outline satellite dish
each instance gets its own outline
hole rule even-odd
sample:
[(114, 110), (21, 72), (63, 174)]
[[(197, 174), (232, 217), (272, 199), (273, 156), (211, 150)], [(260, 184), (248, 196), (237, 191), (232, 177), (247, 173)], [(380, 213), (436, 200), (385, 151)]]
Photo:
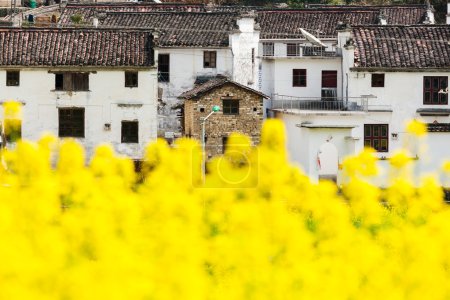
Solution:
[(317, 46), (326, 47), (326, 45), (320, 41), (320, 40), (310, 33), (305, 30), (301, 28), (300, 29), (300, 30), (303, 35), (308, 41)]

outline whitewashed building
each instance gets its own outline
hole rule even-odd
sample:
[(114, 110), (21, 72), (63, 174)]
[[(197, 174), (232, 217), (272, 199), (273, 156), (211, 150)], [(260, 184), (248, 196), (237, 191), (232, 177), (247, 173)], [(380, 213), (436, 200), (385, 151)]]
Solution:
[(81, 29), (28, 29), (10, 28), (0, 30), (0, 87), (1, 93), (0, 102), (14, 100), (23, 103), (23, 118), (21, 126), (21, 137), (30, 140), (38, 140), (45, 131), (61, 138), (69, 137), (74, 138), (84, 145), (88, 155), (92, 154), (94, 147), (101, 143), (111, 143), (118, 153), (136, 159), (141, 158), (146, 144), (157, 137), (157, 71), (154, 65), (153, 38), (152, 33), (146, 30), (133, 30)]
[[(450, 111), (447, 92), (450, 68), (450, 25), (421, 25), (401, 26), (380, 25), (370, 26), (343, 27), (339, 33), (337, 48), (342, 52), (343, 98), (323, 100), (315, 107), (311, 107), (311, 102), (300, 99), (284, 100), (274, 104), (274, 113), (286, 123), (288, 134), (288, 150), (293, 161), (299, 164), (312, 179), (329, 178), (340, 180), (340, 172), (339, 167), (344, 157), (359, 152), (365, 145), (375, 148), (380, 159), (380, 165), (386, 167), (387, 161), (397, 149), (406, 146), (415, 162), (416, 170), (423, 172), (439, 169), (443, 161), (450, 159)], [(428, 153), (419, 147), (405, 131), (406, 121), (416, 119), (428, 124), (429, 134), (427, 138)]]
[(142, 13), (122, 13), (107, 13), (105, 18), (101, 21), (101, 26), (108, 27), (122, 26), (151, 28), (160, 32), (155, 42), (155, 49), (158, 53), (157, 60), (159, 73), (160, 109), (159, 135), (173, 138), (172, 132), (178, 137), (181, 132), (181, 125), (177, 116), (173, 111), (181, 104), (177, 97), (182, 93), (193, 88), (196, 84), (200, 84), (218, 75), (224, 75), (241, 84), (251, 87), (257, 87), (258, 69), (258, 50), (259, 32), (255, 23), (255, 15), (250, 13), (240, 14), (233, 12), (164, 12)]

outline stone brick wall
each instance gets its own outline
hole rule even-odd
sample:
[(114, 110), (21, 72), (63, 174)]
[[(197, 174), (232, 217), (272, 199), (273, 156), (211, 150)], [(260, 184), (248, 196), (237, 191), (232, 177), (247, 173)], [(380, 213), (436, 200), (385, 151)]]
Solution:
[[(201, 123), (200, 118), (205, 117), (212, 111), (213, 106), (218, 105), (221, 109), (221, 111), (210, 116), (206, 123), (206, 150), (208, 158), (224, 153), (223, 137), (228, 137), (231, 133), (236, 132), (242, 133), (250, 137), (254, 146), (260, 142), (260, 132), (263, 119), (263, 98), (259, 95), (237, 86), (231, 83), (226, 84), (217, 88), (202, 96), (198, 99), (185, 101), (184, 122), (184, 135), (201, 141)], [(239, 101), (239, 114), (230, 115), (224, 114), (222, 99), (231, 99)]]

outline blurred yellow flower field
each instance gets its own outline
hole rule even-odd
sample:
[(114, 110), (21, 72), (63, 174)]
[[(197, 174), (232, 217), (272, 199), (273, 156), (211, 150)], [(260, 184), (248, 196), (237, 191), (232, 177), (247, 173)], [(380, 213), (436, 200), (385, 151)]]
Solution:
[[(0, 299), (272, 299), (450, 299), (450, 261), (450, 210), (443, 200), (443, 192), (439, 183), (429, 177), (416, 187), (405, 178), (396, 176), (389, 188), (382, 190), (366, 182), (364, 177), (376, 174), (376, 161), (369, 150), (344, 162), (344, 168), (349, 179), (339, 192), (333, 183), (312, 184), (299, 170), (288, 164), (284, 147), (283, 127), (278, 121), (270, 120), (264, 124), (261, 145), (252, 149), (247, 138), (237, 135), (230, 137), (230, 146), (224, 156), (210, 162), (210, 171), (203, 183), (201, 171), (201, 154), (199, 145), (192, 140), (182, 139), (172, 148), (160, 140), (148, 147), (141, 179), (134, 173), (132, 161), (117, 157), (109, 146), (100, 146), (87, 167), (82, 148), (74, 141), (45, 137), (37, 143), (19, 142), (13, 151), (4, 150), (1, 155), (0, 182)], [(405, 156), (399, 153), (392, 162), (392, 168), (403, 169), (409, 163)], [(447, 163), (441, 170), (449, 175), (450, 169)], [(422, 135), (419, 124), (414, 126), (414, 131)]]

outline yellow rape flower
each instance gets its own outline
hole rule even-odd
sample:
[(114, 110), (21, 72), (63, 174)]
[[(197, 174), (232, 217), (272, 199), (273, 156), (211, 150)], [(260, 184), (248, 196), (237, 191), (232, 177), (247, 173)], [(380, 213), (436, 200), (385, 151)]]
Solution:
[(414, 119), (413, 121), (408, 122), (406, 128), (407, 132), (417, 136), (422, 136), (426, 135), (427, 131), (426, 123), (425, 125), (424, 123)]

